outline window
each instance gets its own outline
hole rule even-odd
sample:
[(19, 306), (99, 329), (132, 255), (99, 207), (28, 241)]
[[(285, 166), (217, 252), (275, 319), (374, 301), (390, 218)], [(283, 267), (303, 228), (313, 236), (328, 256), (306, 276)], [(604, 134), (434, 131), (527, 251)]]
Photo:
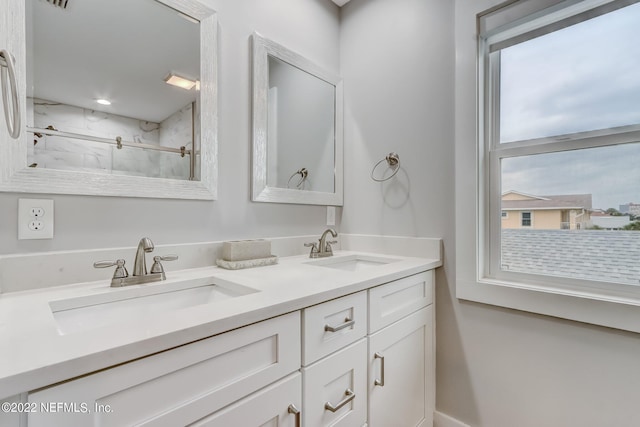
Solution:
[[(607, 233), (594, 226), (591, 217), (618, 207), (628, 201), (640, 201), (640, 116), (640, 26), (640, 3), (620, 7), (618, 2), (591, 8), (584, 1), (570, 7), (536, 15), (517, 24), (498, 28), (484, 37), (480, 54), (486, 75), (483, 91), (485, 97), (484, 130), (485, 169), (488, 179), (482, 194), (488, 210), (520, 209), (520, 228), (487, 223), (486, 246), (489, 253), (486, 277), (524, 281), (518, 274), (553, 276), (561, 286), (565, 277), (633, 285), (640, 285), (640, 264), (626, 255), (631, 247), (640, 247), (640, 231)], [(590, 283), (586, 286), (601, 287), (604, 283)], [(532, 252), (529, 247), (540, 248)]]
[[(459, 298), (640, 332), (640, 263), (630, 255), (640, 249), (640, 224), (630, 212), (626, 218), (618, 210), (640, 202), (640, 92), (640, 2), (624, 0), (516, 0), (508, 2), (494, 1), (495, 7), (484, 11), (472, 3), (461, 5), (456, 14), (456, 104), (462, 106), (477, 100), (476, 109), (458, 107), (456, 114), (456, 291)], [(601, 216), (616, 224), (628, 221), (629, 228), (606, 231), (597, 225)], [(466, 215), (469, 200), (476, 200), (476, 215)], [(467, 155), (476, 147), (476, 157)], [(476, 27), (471, 27), (472, 18), (476, 18)], [(510, 210), (513, 218), (504, 217)]]
[(502, 212), (501, 210), (501, 218), (504, 219), (508, 219), (508, 212), (503, 210)]

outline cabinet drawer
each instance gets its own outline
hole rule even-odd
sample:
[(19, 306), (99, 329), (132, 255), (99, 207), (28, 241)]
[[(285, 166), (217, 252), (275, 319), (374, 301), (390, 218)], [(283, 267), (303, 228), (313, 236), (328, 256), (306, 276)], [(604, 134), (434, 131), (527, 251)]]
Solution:
[(367, 332), (366, 324), (367, 316), (366, 291), (357, 293), (326, 302), (303, 310), (303, 330), (304, 336), (302, 352), (302, 363), (306, 366), (323, 357), (365, 336)]
[(189, 426), (196, 427), (268, 426), (291, 427), (298, 427), (301, 425), (296, 423), (296, 416), (295, 411), (301, 410), (301, 396), (302, 390), (300, 373), (296, 373), (229, 406)]
[[(363, 338), (357, 342), (308, 367), (303, 368), (304, 387), (303, 392), (303, 425), (317, 427), (327, 426), (344, 427), (360, 427), (366, 423), (367, 399), (367, 340)], [(327, 407), (333, 406), (335, 412)]]
[(369, 290), (369, 333), (372, 333), (392, 323), (421, 308), (433, 303), (433, 287), (434, 277), (433, 270), (430, 270), (373, 288)]
[[(197, 420), (299, 369), (300, 361), (300, 321), (299, 312), (295, 312), (167, 351), (29, 394), (29, 402), (62, 402), (73, 406), (72, 410), (53, 413), (30, 413), (28, 423), (30, 427), (45, 426), (130, 426), (134, 425), (153, 426), (169, 426), (184, 425)], [(82, 413), (83, 404), (89, 408), (90, 414)]]

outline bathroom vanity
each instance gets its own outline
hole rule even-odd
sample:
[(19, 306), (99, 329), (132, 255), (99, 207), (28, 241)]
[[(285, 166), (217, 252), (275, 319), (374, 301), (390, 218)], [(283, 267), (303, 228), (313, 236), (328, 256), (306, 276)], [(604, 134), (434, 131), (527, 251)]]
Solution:
[[(278, 265), (237, 271), (208, 267), (168, 272), (165, 283), (109, 289), (107, 280), (3, 295), (0, 299), (1, 320), (5, 325), (11, 311), (33, 338), (20, 341), (5, 330), (3, 342), (17, 342), (15, 347), (3, 356), (0, 380), (2, 399), (10, 410), (0, 415), (3, 425), (54, 426), (115, 426), (132, 425), (155, 426), (196, 425), (208, 426), (263, 425), (268, 422), (286, 426), (345, 426), (432, 425), (434, 402), (434, 268), (442, 264), (440, 260), (337, 250), (333, 257), (312, 260), (305, 256), (284, 257)], [(119, 316), (103, 316), (98, 308), (121, 310)], [(177, 306), (145, 312), (144, 306), (168, 307), (169, 301)]]

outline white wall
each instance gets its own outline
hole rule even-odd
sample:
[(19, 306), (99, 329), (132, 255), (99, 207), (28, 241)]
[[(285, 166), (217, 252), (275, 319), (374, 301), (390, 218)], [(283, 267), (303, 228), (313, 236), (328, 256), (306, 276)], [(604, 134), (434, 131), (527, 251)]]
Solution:
[[(219, 121), (219, 200), (214, 202), (73, 196), (55, 196), (0, 193), (0, 254), (4, 254), (88, 248), (135, 246), (141, 236), (149, 236), (156, 244), (183, 243), (239, 238), (319, 234), (325, 229), (326, 209), (318, 206), (301, 206), (250, 202), (251, 99), (250, 94), (250, 34), (255, 31), (304, 55), (328, 70), (339, 73), (339, 8), (327, 0), (208, 0), (210, 6), (218, 12), (220, 30)], [(17, 201), (18, 197), (51, 198), (55, 200), (55, 238), (51, 240), (17, 241)]]
[[(455, 298), (454, 137), (473, 137), (475, 123), (454, 123), (454, 94), (458, 92), (456, 110), (474, 108), (475, 94), (473, 86), (475, 58), (461, 58), (454, 45), (454, 36), (473, 42), (473, 33), (454, 31), (455, 18), (460, 19), (480, 2), (473, 0), (352, 0), (342, 10), (342, 72), (345, 82), (346, 125), (345, 130), (345, 203), (342, 232), (439, 237), (444, 239), (444, 266), (437, 271), (437, 410), (472, 426), (494, 427), (563, 426), (590, 427), (640, 425), (637, 408), (638, 386), (640, 382), (640, 337), (634, 334), (479, 304), (461, 301)], [(371, 182), (369, 175), (372, 165), (391, 150), (399, 152), (404, 167), (397, 181), (381, 185)], [(471, 86), (453, 76), (470, 73), (472, 77)], [(460, 200), (469, 205), (469, 214), (473, 213), (473, 201)], [(475, 26), (475, 19), (467, 19), (465, 25)], [(475, 154), (457, 152), (461, 157)]]
[[(342, 10), (341, 47), (341, 72), (344, 80), (345, 106), (345, 199), (343, 223), (344, 232), (445, 238), (452, 233), (450, 218), (453, 214), (453, 41), (451, 37), (452, 7), (449, 1), (435, 0), (351, 0)], [(373, 166), (392, 151), (400, 155), (401, 169), (394, 179), (381, 184), (373, 181), (370, 176)], [(379, 176), (386, 170), (381, 166), (375, 172)]]

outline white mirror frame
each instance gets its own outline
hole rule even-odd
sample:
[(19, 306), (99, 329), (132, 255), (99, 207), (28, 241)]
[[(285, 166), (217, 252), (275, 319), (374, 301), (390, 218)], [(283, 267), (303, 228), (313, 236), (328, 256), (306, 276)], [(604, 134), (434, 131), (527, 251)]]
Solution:
[[(280, 45), (255, 33), (252, 36), (253, 60), (253, 149), (252, 158), (253, 168), (252, 191), (252, 200), (258, 202), (326, 205), (343, 206), (343, 90), (342, 81), (340, 77), (326, 71), (306, 58)], [(334, 167), (334, 193), (327, 192), (309, 191), (267, 186), (267, 173), (268, 167), (267, 148), (268, 94), (269, 78), (268, 55), (277, 58), (335, 86), (335, 110)]]
[[(218, 172), (217, 155), (217, 139), (218, 113), (217, 108), (218, 29), (216, 12), (197, 0), (155, 0), (200, 21), (200, 50), (201, 72), (200, 103), (201, 107), (200, 128), (201, 141), (200, 148), (201, 173), (198, 181), (118, 175), (27, 167), (27, 137), (23, 126), (21, 138), (14, 140), (4, 131), (0, 137), (0, 192), (13, 192), (67, 194), (159, 198), (217, 200), (217, 176)], [(25, 0), (6, 0), (2, 12), (8, 13), (12, 28), (5, 28), (0, 35), (7, 37), (10, 53), (15, 57), (18, 70), (18, 92), (22, 95), (20, 109), (22, 123), (26, 123), (26, 104), (24, 95), (26, 90)]]

